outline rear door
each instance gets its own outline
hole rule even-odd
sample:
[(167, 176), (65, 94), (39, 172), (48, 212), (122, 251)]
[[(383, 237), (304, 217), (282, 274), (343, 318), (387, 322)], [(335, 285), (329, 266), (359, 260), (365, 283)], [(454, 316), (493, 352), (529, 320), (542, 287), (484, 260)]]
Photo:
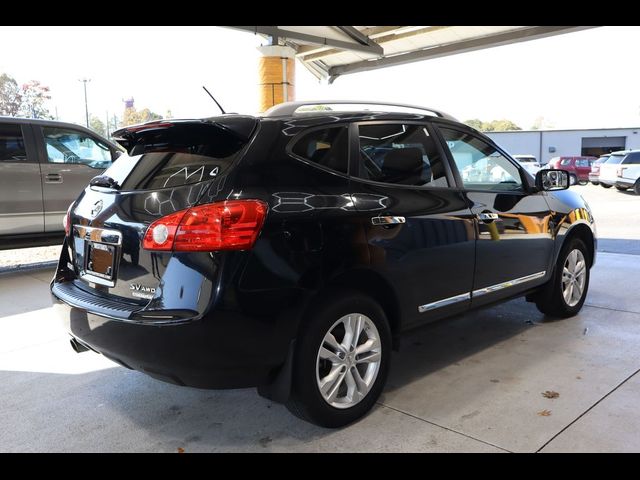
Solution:
[(36, 233), (43, 233), (43, 214), (42, 191), (37, 151), (34, 146), (33, 137), (30, 125), (13, 123), (0, 123), (0, 235), (10, 235)]
[(575, 159), (575, 169), (577, 173), (578, 179), (582, 181), (588, 180), (588, 175), (591, 170), (591, 162), (594, 160), (587, 157), (579, 157)]
[(448, 125), (439, 127), (457, 171), (478, 226), (478, 235), (472, 303), (476, 305), (486, 303), (503, 298), (541, 283), (548, 277), (553, 245), (552, 233), (549, 225), (551, 218), (544, 192), (531, 193), (517, 164), (492, 143), (469, 130)]
[(367, 237), (369, 260), (372, 268), (382, 274), (396, 289), (406, 321), (404, 327), (463, 311), (468, 309), (473, 276), (475, 233), (473, 219), (461, 191), (453, 187), (453, 178), (448, 164), (430, 126), (426, 123), (380, 121), (353, 124), (352, 136), (357, 144), (351, 148), (356, 153), (350, 189), (352, 198)]
[(44, 228), (46, 232), (60, 231), (62, 227), (61, 220), (71, 202), (75, 200), (92, 178), (98, 175), (111, 165), (112, 159), (112, 150), (107, 144), (83, 131), (67, 127), (35, 126), (36, 131), (43, 157), (41, 167), (44, 207)]

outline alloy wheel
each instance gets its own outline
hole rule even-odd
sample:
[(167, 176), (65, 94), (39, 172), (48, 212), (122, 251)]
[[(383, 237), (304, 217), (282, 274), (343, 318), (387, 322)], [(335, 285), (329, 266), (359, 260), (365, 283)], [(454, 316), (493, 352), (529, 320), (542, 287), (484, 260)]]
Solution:
[(578, 304), (582, 298), (586, 279), (586, 271), (587, 265), (582, 251), (578, 249), (574, 249), (568, 255), (563, 267), (562, 278), (562, 289), (563, 297), (567, 305), (572, 307)]
[(365, 398), (375, 383), (380, 368), (382, 356), (382, 346), (379, 333), (374, 323), (368, 316), (358, 313), (352, 313), (342, 317), (335, 322), (324, 337), (318, 352), (316, 364), (316, 375), (317, 385), (324, 400), (330, 405), (336, 408), (343, 409), (352, 407)]

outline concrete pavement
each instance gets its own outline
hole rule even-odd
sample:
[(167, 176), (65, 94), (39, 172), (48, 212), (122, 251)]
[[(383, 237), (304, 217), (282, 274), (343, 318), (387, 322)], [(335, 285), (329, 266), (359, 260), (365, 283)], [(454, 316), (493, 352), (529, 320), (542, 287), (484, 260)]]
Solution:
[[(547, 321), (532, 305), (520, 300), (434, 324), (403, 338), (402, 351), (394, 355), (388, 386), (374, 410), (361, 421), (341, 430), (325, 430), (296, 419), (283, 406), (259, 397), (254, 389), (210, 391), (173, 386), (125, 369), (94, 353), (75, 354), (69, 346), (66, 334), (50, 316), (48, 288), (51, 269), (0, 275), (0, 451), (57, 452), (148, 452), (250, 451), (487, 452), (520, 451), (640, 451), (640, 416), (636, 407), (640, 386), (640, 298), (628, 289), (640, 275), (640, 256), (600, 252), (586, 305), (578, 317), (561, 321)], [(544, 391), (558, 392), (558, 398), (544, 398)]]

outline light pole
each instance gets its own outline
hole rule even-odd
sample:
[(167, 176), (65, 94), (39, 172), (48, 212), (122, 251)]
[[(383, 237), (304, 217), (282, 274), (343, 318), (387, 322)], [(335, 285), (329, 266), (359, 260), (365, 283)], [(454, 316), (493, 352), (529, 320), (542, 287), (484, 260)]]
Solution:
[(88, 129), (89, 127), (89, 117), (88, 113), (87, 94), (87, 86), (86, 88), (87, 82), (91, 82), (91, 79), (83, 78), (78, 81), (83, 82), (84, 86), (85, 107), (86, 125)]

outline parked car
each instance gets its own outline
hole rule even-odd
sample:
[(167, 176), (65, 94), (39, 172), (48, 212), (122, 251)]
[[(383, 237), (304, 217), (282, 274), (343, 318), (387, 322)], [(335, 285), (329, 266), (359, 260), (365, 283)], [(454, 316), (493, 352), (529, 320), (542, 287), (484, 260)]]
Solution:
[(599, 180), (601, 185), (606, 188), (614, 186), (619, 190), (623, 191), (635, 185), (635, 180), (634, 175), (637, 170), (636, 165), (640, 164), (640, 150), (626, 150), (612, 153), (607, 161), (601, 165)]
[(0, 243), (0, 249), (60, 243), (64, 234), (62, 222), (68, 206), (86, 186), (89, 180), (108, 167), (117, 156), (123, 152), (122, 147), (81, 126), (68, 123), (20, 118), (0, 117)]
[(541, 166), (534, 155), (513, 155), (513, 158), (519, 162), (526, 170), (534, 176), (541, 168)]
[(568, 170), (571, 185), (577, 184), (586, 185), (589, 179), (589, 174), (591, 171), (591, 166), (596, 157), (588, 156), (560, 156), (554, 157), (549, 161), (550, 168)]
[(204, 388), (235, 388), (257, 386), (260, 394), (285, 403), (294, 414), (322, 426), (337, 427), (358, 419), (374, 405), (384, 386), (393, 349), (402, 333), (436, 320), (523, 295), (548, 316), (573, 316), (583, 307), (596, 250), (594, 219), (582, 197), (568, 189), (568, 172), (547, 169), (533, 177), (491, 139), (443, 113), (423, 108), (424, 114), (379, 111), (381, 107), (344, 112), (296, 111), (311, 102), (294, 102), (275, 106), (262, 116), (225, 115), (201, 120), (159, 121), (122, 129), (114, 134), (129, 152), (93, 181), (68, 208), (62, 254), (51, 288), (55, 309), (66, 325), (75, 351), (92, 350), (128, 367), (168, 382)]
[(594, 185), (599, 185), (599, 180), (600, 166), (608, 159), (610, 155), (606, 154), (601, 156), (596, 160), (592, 163), (591, 170), (589, 174), (589, 181)]

